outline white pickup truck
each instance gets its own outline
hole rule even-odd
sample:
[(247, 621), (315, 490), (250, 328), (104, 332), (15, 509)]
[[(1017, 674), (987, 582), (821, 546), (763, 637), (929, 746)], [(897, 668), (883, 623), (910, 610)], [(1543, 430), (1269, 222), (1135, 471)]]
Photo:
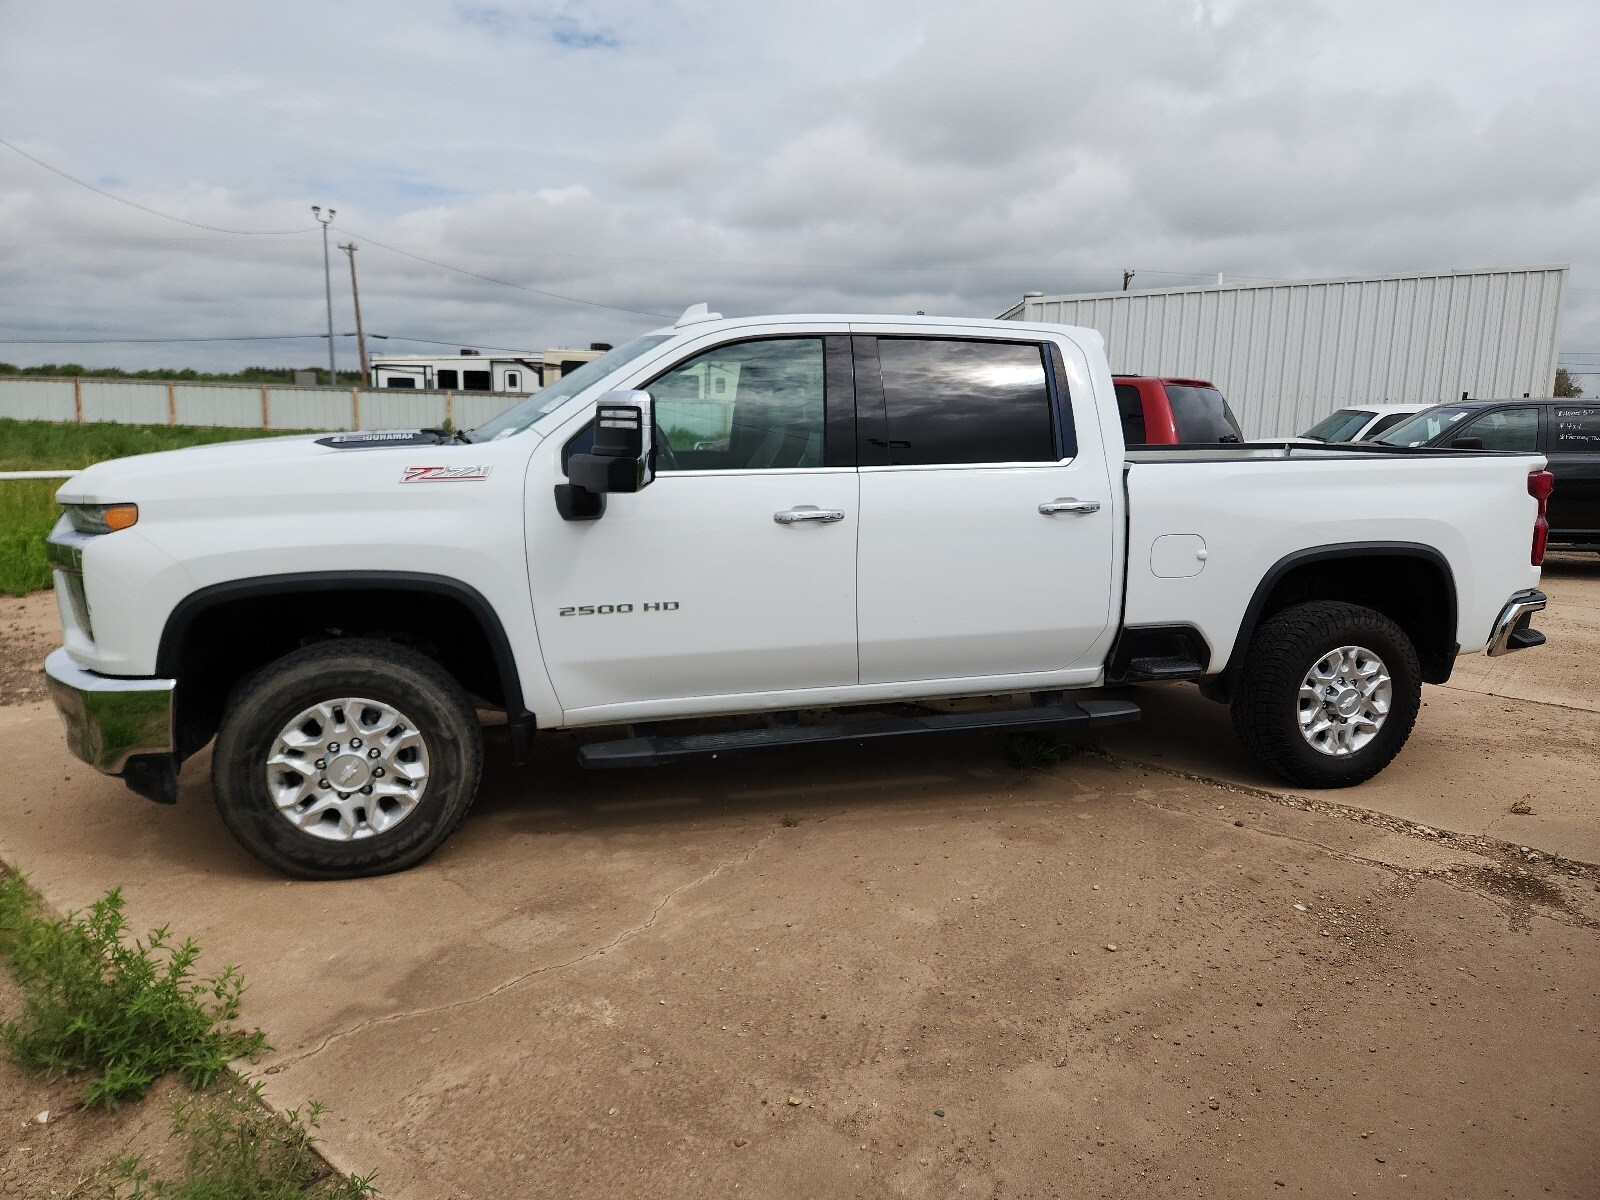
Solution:
[[(1349, 786), (1373, 776), (1401, 750), (1419, 711), (1421, 683), (1447, 680), (1456, 655), (1533, 647), (1548, 480), (1539, 455), (1389, 448), (1244, 445), (1125, 451), (1111, 373), (1097, 332), (1053, 325), (905, 317), (789, 316), (725, 320), (696, 306), (675, 325), (622, 345), (469, 434), (435, 430), (280, 438), (155, 454), (92, 466), (60, 489), (64, 514), (49, 540), (66, 641), (45, 666), (75, 753), (149, 798), (174, 802), (180, 764), (212, 740), (211, 789), (229, 829), (260, 859), (290, 874), (324, 878), (377, 874), (420, 862), (462, 821), (479, 783), (483, 722), (504, 717), (517, 758), (536, 729), (630, 725), (580, 751), (587, 766), (620, 766), (762, 747), (959, 730), (1086, 726), (1136, 719), (1134, 703), (1072, 692), (1137, 681), (1190, 680), (1231, 707), (1239, 737), (1261, 764), (1301, 786)], [(966, 696), (1016, 696), (1017, 707), (887, 716), (887, 705)], [(686, 734), (671, 721), (729, 715), (749, 718), (746, 730)]]

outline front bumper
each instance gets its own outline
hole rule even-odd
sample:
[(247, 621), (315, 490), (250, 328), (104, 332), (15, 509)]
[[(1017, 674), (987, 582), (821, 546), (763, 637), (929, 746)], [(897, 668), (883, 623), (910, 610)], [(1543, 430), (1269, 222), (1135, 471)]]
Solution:
[(175, 749), (173, 725), (173, 700), (176, 680), (153, 678), (117, 678), (99, 675), (79, 667), (62, 648), (48, 655), (44, 667), (51, 696), (61, 714), (69, 747), (78, 758), (106, 774), (121, 775), (128, 770), (131, 759), (149, 756), (170, 756)]
[(1539, 590), (1531, 589), (1513, 596), (1502, 610), (1494, 625), (1487, 649), (1488, 656), (1499, 656), (1518, 650), (1543, 645), (1546, 639), (1543, 634), (1531, 628), (1532, 615), (1547, 608), (1547, 596)]

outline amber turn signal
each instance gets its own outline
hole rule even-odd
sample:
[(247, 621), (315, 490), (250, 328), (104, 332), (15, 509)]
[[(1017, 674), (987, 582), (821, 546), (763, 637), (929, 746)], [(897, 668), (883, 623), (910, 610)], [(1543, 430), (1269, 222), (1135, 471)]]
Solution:
[(104, 523), (109, 531), (118, 531), (130, 527), (138, 521), (138, 507), (134, 504), (120, 504), (107, 507), (104, 511), (103, 516)]

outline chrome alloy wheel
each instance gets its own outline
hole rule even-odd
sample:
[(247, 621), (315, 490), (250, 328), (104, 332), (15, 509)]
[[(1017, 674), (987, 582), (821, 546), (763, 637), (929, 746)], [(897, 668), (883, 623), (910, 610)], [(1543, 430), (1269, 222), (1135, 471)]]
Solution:
[(1389, 714), (1392, 698), (1392, 682), (1387, 666), (1379, 656), (1365, 648), (1347, 644), (1324, 655), (1309, 669), (1299, 689), (1298, 721), (1301, 734), (1314, 749), (1331, 757), (1346, 757), (1361, 750), (1377, 736)]
[(392, 706), (366, 698), (348, 697), (324, 701), (299, 713), (278, 733), (266, 766), (266, 783), (278, 813), (303, 832), (334, 842), (371, 837), (393, 828), (413, 812), (428, 786), (429, 758), (426, 743), (411, 720)]

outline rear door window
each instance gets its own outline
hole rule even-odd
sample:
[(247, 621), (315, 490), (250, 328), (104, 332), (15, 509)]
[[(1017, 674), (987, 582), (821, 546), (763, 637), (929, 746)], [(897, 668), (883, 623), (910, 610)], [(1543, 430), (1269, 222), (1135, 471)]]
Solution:
[(1571, 407), (1560, 405), (1553, 407), (1550, 445), (1552, 452), (1600, 454), (1600, 407)]
[(1058, 461), (1051, 398), (1042, 346), (1036, 344), (937, 339), (879, 337), (877, 347), (886, 415), (885, 438), (879, 439), (891, 465), (919, 465)]
[(1242, 431), (1222, 395), (1216, 388), (1166, 384), (1165, 389), (1181, 443), (1204, 443), (1237, 442), (1242, 440)]

